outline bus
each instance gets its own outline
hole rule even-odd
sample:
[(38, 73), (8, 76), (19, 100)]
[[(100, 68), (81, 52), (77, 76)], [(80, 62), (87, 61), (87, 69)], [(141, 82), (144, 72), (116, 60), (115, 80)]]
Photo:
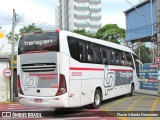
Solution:
[(33, 106), (47, 107), (60, 108), (66, 108), (88, 106), (91, 108), (96, 109), (100, 106), (102, 101), (108, 99), (119, 96), (127, 94), (132, 96), (133, 92), (139, 89), (139, 83), (137, 71), (139, 62), (138, 61), (135, 53), (129, 48), (125, 46), (106, 41), (88, 37), (84, 36), (71, 32), (60, 30), (56, 30), (54, 31), (50, 31), (36, 32), (28, 34), (23, 34), (20, 38), (18, 44), (17, 67), (17, 84), (19, 100), (20, 104), (24, 105)]

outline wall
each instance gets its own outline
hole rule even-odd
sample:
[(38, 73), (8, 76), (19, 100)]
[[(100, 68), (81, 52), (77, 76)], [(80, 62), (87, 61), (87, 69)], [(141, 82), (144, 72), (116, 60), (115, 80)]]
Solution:
[(9, 60), (1, 60), (0, 58), (0, 102), (5, 102), (10, 101), (10, 79), (9, 79), (5, 77), (4, 77), (3, 73), (4, 69), (9, 68)]

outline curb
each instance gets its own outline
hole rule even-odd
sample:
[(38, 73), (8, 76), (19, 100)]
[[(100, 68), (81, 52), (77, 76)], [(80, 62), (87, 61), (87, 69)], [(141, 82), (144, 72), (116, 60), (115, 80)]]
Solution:
[(149, 93), (139, 92), (135, 92), (133, 93), (140, 94), (141, 94), (153, 96), (158, 96), (158, 93), (157, 95), (155, 94)]
[(19, 102), (0, 102), (0, 104), (19, 104)]

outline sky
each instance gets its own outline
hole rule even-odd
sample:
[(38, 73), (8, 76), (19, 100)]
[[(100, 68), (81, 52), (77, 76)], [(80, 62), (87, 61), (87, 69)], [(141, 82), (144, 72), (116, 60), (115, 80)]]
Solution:
[[(15, 30), (16, 32), (20, 30), (19, 29), (28, 24), (35, 23), (40, 26), (47, 27), (51, 27), (51, 28), (55, 26), (55, 8), (58, 4), (59, 5), (58, 0), (3, 0), (3, 3), (1, 0), (0, 9), (0, 27), (2, 27), (1, 30), (5, 30), (8, 34), (11, 31), (12, 27), (12, 23), (13, 9), (15, 9), (15, 11), (18, 17), (17, 16), (18, 23)], [(127, 1), (127, 0), (101, 0), (101, 14), (102, 18), (101, 21), (102, 26), (103, 26), (110, 23), (112, 24), (116, 24), (120, 27), (125, 29), (125, 16), (123, 12), (124, 11), (132, 7)], [(130, 2), (134, 5), (144, 0), (128, 0)]]

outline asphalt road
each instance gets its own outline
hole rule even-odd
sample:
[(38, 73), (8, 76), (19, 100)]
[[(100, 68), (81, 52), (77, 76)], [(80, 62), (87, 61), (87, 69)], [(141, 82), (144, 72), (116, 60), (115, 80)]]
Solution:
[(135, 94), (131, 97), (125, 96), (118, 97), (113, 99), (107, 100), (103, 102), (101, 108), (100, 106), (100, 110), (105, 112), (106, 113), (117, 117), (118, 118), (122, 120), (137, 120), (141, 119), (144, 120), (160, 120), (160, 97), (152, 95), (139, 94)]
[[(18, 119), (16, 118), (22, 119), (22, 118), (26, 120), (31, 119), (39, 119), (43, 120), (47, 119), (56, 120), (54, 119), (63, 120), (89, 120), (87, 119), (96, 120), (140, 120), (138, 119), (147, 120), (160, 120), (160, 97), (149, 95), (139, 94), (135, 94), (131, 97), (126, 96), (122, 96), (107, 100), (102, 102), (102, 104), (100, 108), (96, 110), (90, 109), (81, 108), (67, 109), (63, 109), (43, 108), (38, 108), (34, 107), (22, 106), (21, 105), (16, 103), (8, 104), (0, 104), (0, 111), (4, 111), (3, 112), (3, 116), (7, 116), (2, 119), (6, 120), (11, 120)], [(152, 113), (152, 116), (146, 116), (144, 115), (148, 115), (148, 113)], [(11, 117), (6, 115), (9, 115), (11, 111)], [(5, 111), (10, 112), (6, 113)], [(0, 113), (2, 116), (2, 112)], [(159, 114), (158, 115), (158, 116), (155, 115)], [(31, 117), (29, 118), (26, 117)]]

